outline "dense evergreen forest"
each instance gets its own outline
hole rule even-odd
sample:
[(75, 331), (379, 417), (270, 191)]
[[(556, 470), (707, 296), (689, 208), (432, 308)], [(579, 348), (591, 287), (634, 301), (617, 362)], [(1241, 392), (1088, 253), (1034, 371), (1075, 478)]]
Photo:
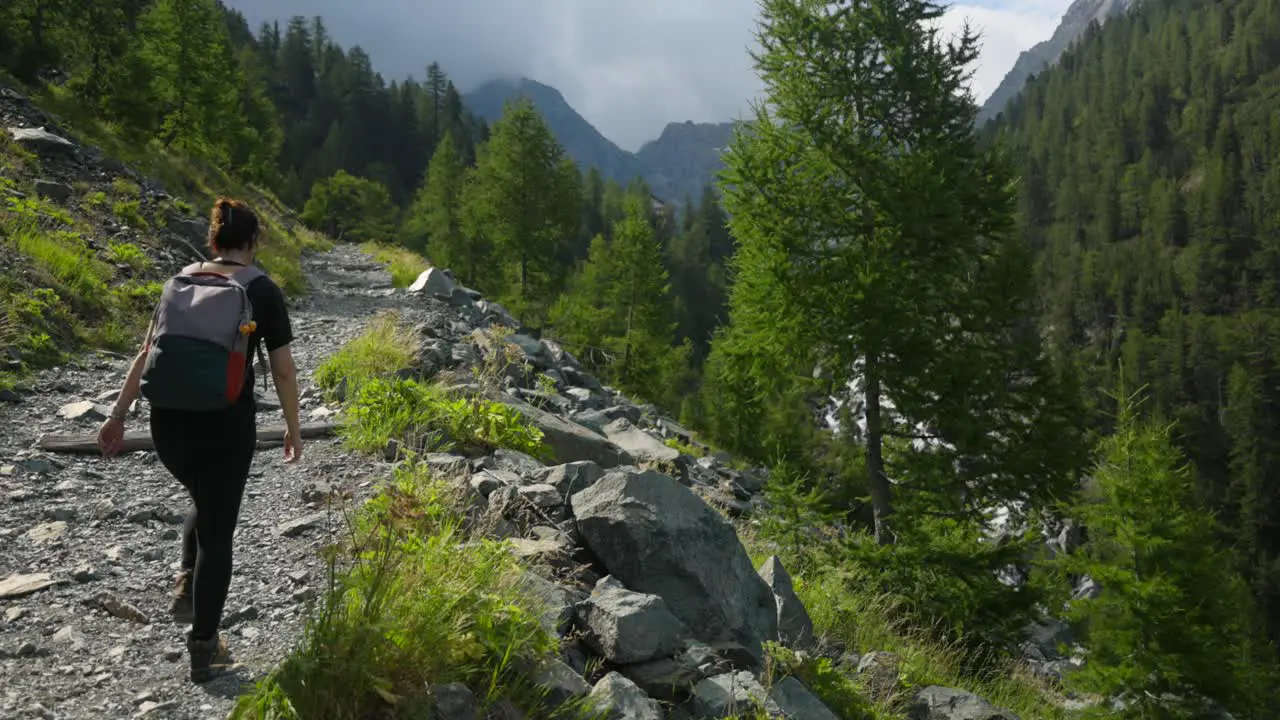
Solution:
[(987, 131), (1003, 140), (1020, 162), (1019, 230), (1040, 254), (1041, 316), (1056, 353), (1076, 359), (1098, 387), (1149, 385), (1152, 412), (1177, 424), (1180, 445), (1194, 463), (1200, 507), (1217, 515), (1225, 531), (1221, 541), (1239, 548), (1255, 599), (1266, 616), (1273, 639), (1280, 641), (1280, 166), (1280, 94), (1280, 4), (1270, 0), (1212, 3), (1173, 0), (1145, 4), (1133, 18), (1092, 28), (1056, 69), (1032, 80), (1023, 93)]
[[(0, 64), (21, 81), (58, 85), (137, 140), (176, 148), (272, 190), (311, 225), (345, 241), (393, 243), (419, 251), (506, 305), (533, 330), (560, 338), (593, 370), (628, 392), (671, 409), (714, 445), (772, 466), (771, 506), (761, 530), (794, 540), (814, 565), (860, 568), (887, 593), (903, 598), (904, 617), (970, 652), (975, 668), (1018, 649), (1029, 624), (1066, 612), (1079, 623), (1090, 659), (1067, 686), (1125, 700), (1125, 717), (1164, 718), (1196, 697), (1210, 698), (1243, 718), (1275, 718), (1280, 605), (1280, 309), (1274, 296), (1280, 279), (1280, 120), (1273, 107), (1280, 70), (1280, 0), (1153, 0), (1089, 33), (980, 132), (963, 70), (978, 57), (975, 36), (944, 40), (929, 29), (943, 8), (923, 0), (869, 0), (820, 11), (800, 0), (762, 0), (757, 65), (770, 99), (734, 137), (722, 183), (676, 209), (655, 203), (643, 182), (624, 187), (576, 169), (529, 102), (515, 103), (490, 128), (470, 116), (441, 66), (428, 64), (424, 80), (383, 80), (364, 51), (335, 44), (320, 17), (251, 29), (241, 16), (209, 0), (17, 0), (0, 9)], [(1065, 518), (1085, 521), (1087, 541), (1049, 553), (1039, 531)], [(1102, 596), (1071, 594), (1086, 574), (1103, 586)], [(994, 518), (1004, 518), (999, 542), (989, 541)]]

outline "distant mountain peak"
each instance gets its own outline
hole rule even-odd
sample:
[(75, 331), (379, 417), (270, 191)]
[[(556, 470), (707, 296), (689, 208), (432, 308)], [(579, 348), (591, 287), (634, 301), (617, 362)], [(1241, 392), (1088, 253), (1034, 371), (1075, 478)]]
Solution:
[(657, 139), (647, 143), (636, 153), (627, 152), (608, 139), (571, 107), (560, 91), (553, 87), (523, 76), (504, 76), (484, 83), (464, 96), (462, 101), (468, 110), (490, 123), (500, 118), (507, 102), (514, 97), (526, 97), (533, 103), (569, 156), (584, 169), (594, 167), (605, 177), (625, 185), (637, 177), (645, 179), (656, 197), (669, 202), (679, 202), (686, 196), (698, 197), (704, 185), (712, 181), (722, 165), (720, 156), (732, 133), (732, 122), (714, 123), (686, 121), (669, 123)]
[(977, 116), (977, 125), (981, 125), (1002, 112), (1010, 101), (1021, 92), (1028, 79), (1048, 66), (1054, 65), (1070, 45), (1080, 38), (1093, 21), (1104, 23), (1109, 19), (1127, 11), (1138, 0), (1074, 0), (1064, 14), (1051, 37), (1023, 51), (997, 87), (983, 104)]

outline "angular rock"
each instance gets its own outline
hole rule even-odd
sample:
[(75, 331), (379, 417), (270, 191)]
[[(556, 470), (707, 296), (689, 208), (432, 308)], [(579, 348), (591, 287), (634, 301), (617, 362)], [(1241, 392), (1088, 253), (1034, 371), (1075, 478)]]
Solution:
[(36, 128), (9, 128), (9, 132), (14, 141), (42, 155), (63, 155), (74, 156), (77, 146), (67, 139), (47, 131), (43, 126)]
[(455, 682), (431, 687), (430, 692), (434, 699), (435, 709), (440, 720), (479, 720), (479, 710), (477, 700), (469, 688), (463, 683)]
[(408, 288), (407, 292), (411, 294), (425, 294), (447, 298), (452, 296), (455, 286), (454, 282), (443, 273), (439, 268), (431, 267), (421, 273)]
[(560, 492), (553, 486), (548, 484), (534, 484), (518, 488), (518, 492), (520, 496), (538, 507), (544, 509), (559, 506), (564, 503), (564, 499)]
[(908, 710), (908, 720), (1021, 720), (1018, 715), (1007, 709), (996, 707), (982, 697), (960, 690), (938, 686), (928, 686), (917, 692)]
[(0, 599), (15, 599), (30, 595), (58, 584), (49, 573), (38, 573), (34, 574), (14, 574), (0, 581)]
[(581, 596), (576, 592), (559, 585), (531, 572), (524, 571), (517, 582), (519, 587), (534, 598), (541, 611), (538, 616), (550, 635), (562, 635), (569, 630), (576, 616), (576, 604)]
[(63, 405), (58, 412), (59, 417), (69, 420), (86, 419), (96, 421), (104, 420), (110, 413), (110, 408), (98, 405), (91, 401), (81, 401)]
[(662, 598), (656, 595), (633, 592), (612, 576), (606, 576), (597, 583), (590, 596), (578, 605), (578, 613), (586, 630), (586, 642), (597, 652), (611, 662), (622, 664), (639, 663), (671, 655), (677, 651), (687, 633), (686, 627), (668, 608)]
[(71, 186), (64, 183), (41, 179), (37, 179), (34, 184), (36, 192), (41, 196), (48, 198), (57, 202), (62, 202), (68, 199), (73, 194), (74, 190)]
[(792, 580), (777, 556), (770, 556), (761, 567), (759, 573), (773, 593), (778, 609), (778, 627), (779, 641), (785, 645), (797, 649), (804, 649), (814, 641), (814, 630), (812, 621), (799, 597), (795, 593)]
[(325, 512), (319, 512), (289, 521), (280, 524), (277, 529), (278, 534), (284, 537), (296, 537), (308, 531), (322, 526), (327, 516)]
[(633, 425), (624, 418), (610, 422), (604, 429), (605, 436), (640, 462), (668, 462), (676, 460), (681, 455), (679, 451), (666, 445), (662, 441), (645, 431)]
[(754, 711), (762, 708), (771, 715), (780, 715), (781, 711), (752, 673), (747, 671), (732, 672), (704, 679), (696, 685), (693, 691), (693, 709), (701, 716), (716, 718), (731, 717), (750, 717)]
[(505, 448), (500, 448), (493, 453), (493, 458), (499, 468), (524, 476), (533, 476), (544, 469), (545, 465), (528, 454)]
[(870, 697), (879, 700), (888, 699), (896, 690), (898, 685), (901, 662), (900, 656), (895, 653), (879, 651), (875, 651), (862, 656), (857, 667), (857, 671)]
[(548, 691), (548, 699), (553, 703), (558, 705), (588, 694), (591, 689), (583, 677), (563, 662), (555, 659), (548, 659), (536, 668), (531, 675), (535, 683)]
[(654, 472), (618, 472), (610, 473), (590, 487), (573, 495), (571, 501), (579, 530), (591, 552), (629, 589), (662, 597), (674, 615), (706, 642), (730, 640), (740, 643), (757, 659), (763, 659), (762, 642), (777, 640), (777, 606), (770, 588), (755, 570), (732, 525), (704, 501), (670, 477)]
[(591, 461), (605, 468), (634, 463), (632, 456), (607, 439), (582, 427), (504, 394), (499, 401), (516, 410), (544, 433), (544, 441), (551, 450), (557, 462), (566, 463), (581, 461)]
[(634, 683), (615, 671), (607, 674), (593, 686), (590, 696), (594, 702), (593, 709), (605, 713), (604, 720), (665, 720), (665, 716), (659, 703), (649, 697)]
[(684, 655), (673, 658), (667, 658), (644, 663), (622, 666), (618, 670), (651, 697), (664, 702), (677, 702), (686, 696), (698, 682), (708, 676), (708, 672)]
[(596, 463), (589, 461), (581, 461), (556, 466), (549, 468), (535, 476), (540, 482), (548, 484), (556, 488), (563, 496), (568, 497), (580, 490), (585, 489), (604, 476), (604, 470)]
[(586, 409), (592, 410), (599, 409), (603, 404), (603, 399), (587, 388), (573, 387), (565, 391), (565, 395), (569, 397), (580, 406)]
[(789, 720), (841, 720), (796, 677), (788, 676), (770, 688), (769, 697)]

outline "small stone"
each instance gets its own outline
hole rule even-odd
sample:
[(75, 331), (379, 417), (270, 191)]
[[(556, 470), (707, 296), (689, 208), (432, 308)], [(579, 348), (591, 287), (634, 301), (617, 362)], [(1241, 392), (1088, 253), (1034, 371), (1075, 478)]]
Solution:
[(101, 591), (83, 602), (87, 605), (100, 609), (117, 618), (132, 621), (144, 625), (150, 624), (150, 620), (146, 614), (130, 603), (109, 592)]
[(64, 405), (58, 411), (59, 417), (69, 420), (78, 420), (83, 419), (97, 421), (105, 420), (110, 413), (110, 408), (99, 405), (91, 401), (81, 401)]
[(25, 533), (25, 537), (32, 542), (39, 544), (51, 543), (65, 536), (68, 531), (68, 524), (64, 521), (56, 521), (38, 525), (32, 528)]
[(277, 527), (278, 534), (284, 537), (296, 537), (310, 530), (320, 527), (324, 522), (326, 518), (326, 513), (316, 513), (283, 523)]
[(0, 581), (0, 599), (14, 599), (35, 593), (57, 584), (48, 573), (38, 573), (36, 574), (14, 574)]
[(560, 492), (553, 486), (548, 484), (536, 484), (519, 488), (518, 493), (522, 497), (538, 507), (543, 508), (555, 507), (564, 504), (564, 499)]
[(91, 565), (84, 565), (76, 568), (72, 573), (72, 578), (77, 582), (82, 583), (86, 583), (98, 580), (100, 577)]
[(5, 616), (6, 623), (13, 623), (27, 616), (29, 612), (25, 607), (15, 606), (6, 609)]

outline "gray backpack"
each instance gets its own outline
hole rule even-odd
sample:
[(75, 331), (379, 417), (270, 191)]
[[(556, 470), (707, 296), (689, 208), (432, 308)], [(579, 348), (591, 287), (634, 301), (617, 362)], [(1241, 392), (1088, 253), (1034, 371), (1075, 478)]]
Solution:
[(141, 385), (141, 393), (156, 408), (199, 411), (223, 410), (235, 403), (243, 392), (249, 364), (248, 351), (252, 334), (256, 328), (246, 286), (264, 274), (258, 267), (246, 266), (229, 273), (204, 271), (202, 262), (188, 266), (166, 282), (155, 310)]

